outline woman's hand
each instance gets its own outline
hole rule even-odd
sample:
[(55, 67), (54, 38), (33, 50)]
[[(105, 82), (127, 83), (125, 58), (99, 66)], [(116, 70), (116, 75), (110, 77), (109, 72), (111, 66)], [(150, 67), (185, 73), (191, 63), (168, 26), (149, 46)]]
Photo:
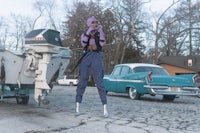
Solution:
[(88, 35), (90, 35), (91, 31), (94, 30), (94, 27), (89, 27), (86, 33)]
[(99, 30), (102, 30), (102, 25), (99, 25), (97, 26)]

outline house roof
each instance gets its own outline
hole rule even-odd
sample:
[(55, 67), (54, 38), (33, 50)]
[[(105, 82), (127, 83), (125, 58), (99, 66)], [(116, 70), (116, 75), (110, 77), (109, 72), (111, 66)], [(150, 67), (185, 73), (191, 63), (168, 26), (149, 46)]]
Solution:
[(198, 72), (200, 71), (200, 55), (190, 55), (188, 56), (168, 56), (160, 57), (158, 60), (158, 65), (161, 64), (166, 64), (175, 66), (183, 68), (192, 70)]

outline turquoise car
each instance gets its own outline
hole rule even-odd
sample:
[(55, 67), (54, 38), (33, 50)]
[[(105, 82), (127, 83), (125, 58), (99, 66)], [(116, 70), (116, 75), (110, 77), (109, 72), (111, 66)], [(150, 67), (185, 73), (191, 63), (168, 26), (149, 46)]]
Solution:
[(149, 94), (153, 96), (157, 95), (161, 95), (163, 96), (163, 100), (168, 101), (173, 101), (176, 97), (176, 95), (198, 95), (199, 89), (196, 84), (197, 78), (198, 80), (198, 75), (194, 74), (179, 75), (175, 76), (170, 76), (168, 72), (163, 68), (160, 66), (152, 64), (140, 63), (133, 63), (129, 64), (120, 64), (115, 66), (111, 74), (109, 75), (105, 75), (103, 79), (104, 84), (107, 92), (123, 93), (127, 93), (131, 99), (140, 99), (141, 96), (145, 94)]

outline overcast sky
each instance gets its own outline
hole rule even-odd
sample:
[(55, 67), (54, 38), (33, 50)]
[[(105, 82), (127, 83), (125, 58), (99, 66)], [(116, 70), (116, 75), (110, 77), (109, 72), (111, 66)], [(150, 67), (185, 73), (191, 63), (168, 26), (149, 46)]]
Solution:
[[(0, 16), (8, 16), (12, 13), (24, 15), (28, 16), (30, 15), (34, 15), (32, 14), (33, 8), (33, 4), (34, 0), (0, 0), (1, 4), (0, 5)], [(153, 1), (149, 4), (146, 4), (147, 8), (148, 10), (148, 8), (153, 11), (160, 11), (165, 9), (174, 1), (172, 0), (150, 0)], [(66, 4), (67, 1), (69, 3), (74, 0), (55, 0), (55, 1), (57, 5), (57, 12), (61, 15), (64, 10), (64, 8)], [(105, 3), (110, 0), (101, 0)], [(147, 1), (149, 0), (145, 0)]]
[[(13, 20), (11, 19), (10, 18), (10, 16), (13, 12), (15, 15), (30, 16), (36, 16), (39, 14), (33, 14), (35, 13), (33, 7), (33, 3), (37, 0), (0, 0), (0, 17), (5, 17), (9, 19), (7, 20)], [(154, 11), (160, 12), (164, 11), (171, 3), (172, 5), (173, 0), (151, 0), (151, 3), (145, 4), (145, 7), (147, 11), (156, 12)], [(56, 11), (56, 22), (60, 24), (61, 23), (66, 20), (65, 16), (66, 10), (66, 3), (68, 3), (68, 4), (76, 0), (55, 0), (56, 6), (57, 4)], [(106, 4), (111, 0), (103, 0), (101, 1), (105, 4), (104, 5), (108, 6), (110, 4)], [(81, 1), (89, 1), (87, 0), (78, 0)], [(39, 28), (43, 26), (39, 24)], [(148, 0), (142, 0), (145, 1), (150, 1)], [(11, 24), (13, 23), (8, 23)], [(149, 45), (148, 46), (149, 48)]]

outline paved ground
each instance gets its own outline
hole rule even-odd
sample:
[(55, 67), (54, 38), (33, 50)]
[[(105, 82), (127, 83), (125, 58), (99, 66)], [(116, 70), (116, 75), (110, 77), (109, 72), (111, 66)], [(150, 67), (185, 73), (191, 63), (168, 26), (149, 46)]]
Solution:
[(31, 97), (30, 103), (25, 106), (21, 105), (17, 105), (15, 99), (5, 99), (3, 103), (0, 103), (0, 132), (5, 133), (131, 133), (200, 133), (200, 99), (192, 96), (182, 96), (178, 98), (173, 102), (163, 102), (161, 96), (152, 97), (150, 96), (144, 96), (139, 100), (131, 100), (125, 95), (114, 94), (114, 93), (108, 95), (108, 110), (110, 114), (109, 118), (103, 118), (103, 110), (96, 88), (88, 87), (84, 96), (83, 102), (81, 105), (81, 115), (77, 117), (74, 116), (75, 94), (76, 87), (56, 86), (53, 90), (49, 97), (51, 103), (48, 105), (37, 106)]

